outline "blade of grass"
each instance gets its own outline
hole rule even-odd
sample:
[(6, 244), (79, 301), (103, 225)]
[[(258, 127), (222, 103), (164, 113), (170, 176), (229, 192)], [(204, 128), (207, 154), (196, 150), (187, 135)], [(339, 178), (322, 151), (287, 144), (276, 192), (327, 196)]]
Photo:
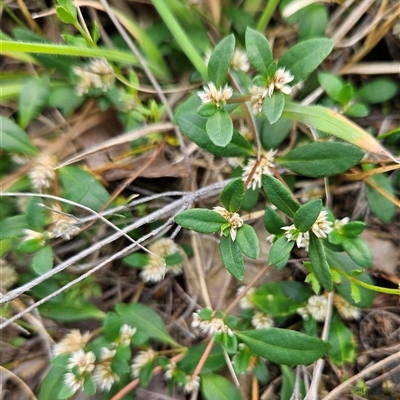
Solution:
[(264, 32), (265, 31), (272, 16), (274, 12), (280, 1), (281, 0), (271, 0), (269, 1), (268, 1), (263, 13), (262, 14), (258, 22), (256, 30), (260, 32)]
[(203, 78), (203, 79), (207, 80), (207, 69), (206, 65), (204, 61), (191, 41), (184, 31), (182, 27), (171, 11), (168, 2), (164, 0), (152, 0), (152, 3), (178, 43), (186, 55)]

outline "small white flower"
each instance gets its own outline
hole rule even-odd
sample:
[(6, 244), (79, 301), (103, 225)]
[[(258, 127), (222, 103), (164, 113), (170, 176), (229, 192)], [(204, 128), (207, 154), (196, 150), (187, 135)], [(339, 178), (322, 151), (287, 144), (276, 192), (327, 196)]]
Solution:
[(249, 90), (251, 95), (250, 100), (251, 104), (253, 108), (253, 114), (257, 115), (257, 114), (261, 113), (264, 100), (267, 95), (268, 97), (268, 90), (269, 89), (256, 86), (252, 86)]
[[(52, 223), (50, 229), (50, 235), (56, 238), (61, 237), (65, 240), (69, 240), (80, 232), (80, 228), (78, 226), (78, 221), (74, 218), (62, 213), (56, 212), (51, 212)], [(53, 206), (54, 211), (61, 211), (61, 209), (57, 206)]]
[(138, 329), (125, 324), (123, 324), (120, 329), (119, 336), (116, 341), (116, 343), (121, 345), (126, 346), (130, 345), (131, 339)]
[[(235, 241), (237, 233), (237, 229), (241, 227), (243, 225), (243, 221), (239, 214), (235, 212), (235, 213), (230, 212), (225, 209), (225, 208), (217, 206), (213, 208), (213, 210), (223, 216), (227, 221), (230, 225), (230, 234), (232, 241)], [(223, 232), (221, 232), (222, 236)]]
[(69, 332), (61, 341), (53, 346), (53, 356), (55, 357), (61, 354), (69, 353), (73, 353), (84, 348), (90, 339), (92, 335), (88, 332), (82, 335), (80, 331), (75, 329)]
[(0, 259), (0, 286), (6, 289), (10, 288), (11, 287), (17, 282), (18, 278), (18, 276), (14, 268), (5, 261), (4, 259)]
[(241, 49), (237, 48), (236, 48), (234, 52), (233, 57), (231, 63), (231, 67), (232, 67), (239, 70), (243, 72), (247, 72), (249, 70), (250, 66), (249, 61), (247, 55), (247, 53)]
[(45, 244), (45, 239), (43, 233), (31, 230), (32, 229), (25, 229), (24, 232), (24, 236), (22, 239), (22, 241), (36, 240), (39, 240), (40, 246), (44, 246)]
[(285, 235), (288, 241), (295, 241), (298, 248), (301, 248), (302, 246), (304, 233), (300, 231), (296, 228), (294, 224), (280, 228), (285, 231)]
[(218, 109), (219, 109), (223, 102), (225, 102), (232, 97), (233, 93), (232, 88), (226, 85), (222, 88), (217, 89), (214, 83), (210, 82), (209, 84), (203, 87), (205, 91), (200, 91), (197, 93), (203, 104), (214, 103)]
[[(239, 304), (242, 309), (249, 309), (254, 308), (255, 304), (254, 305), (253, 297), (255, 292), (255, 288), (250, 288), (243, 297), (239, 300)], [(238, 288), (237, 293), (238, 296), (242, 293), (246, 286), (242, 286)]]
[(293, 91), (291, 87), (286, 84), (289, 83), (294, 80), (294, 76), (289, 73), (291, 72), (285, 70), (284, 68), (279, 68), (275, 73), (274, 75), (273, 82), (275, 88), (285, 94), (289, 94)]
[(71, 371), (74, 367), (78, 367), (79, 373), (82, 375), (93, 371), (95, 367), (95, 362), (96, 358), (94, 353), (90, 351), (86, 353), (82, 350), (77, 350), (79, 351), (74, 352), (69, 359), (69, 363), (67, 366)]
[(328, 301), (326, 297), (322, 295), (314, 295), (309, 298), (306, 306), (307, 312), (311, 317), (317, 321), (321, 322), (325, 320), (327, 311)]
[[(190, 375), (187, 375), (186, 378), (187, 379), (185, 384), (183, 386), (183, 391), (188, 394), (198, 390), (200, 386), (200, 380), (199, 376), (197, 376), (193, 379), (194, 378)], [(181, 384), (177, 384), (180, 386), (181, 386)]]
[(334, 299), (333, 301), (336, 308), (342, 318), (346, 320), (358, 320), (361, 316), (361, 310), (358, 308), (350, 304), (339, 295), (335, 294)]
[(111, 366), (112, 360), (115, 355), (116, 350), (111, 350), (105, 347), (101, 348), (101, 353), (100, 360), (97, 364), (93, 373), (93, 377), (96, 383), (102, 391), (109, 391), (115, 382), (119, 381), (119, 377), (116, 373), (112, 371)]
[(172, 380), (176, 371), (176, 363), (174, 362), (170, 362), (166, 367), (165, 373), (164, 374), (164, 378), (167, 380)]
[(260, 311), (255, 311), (251, 321), (252, 326), (256, 329), (269, 328), (273, 326), (274, 326), (274, 321), (272, 317)]
[(324, 211), (321, 211), (317, 219), (312, 226), (311, 231), (319, 238), (326, 238), (328, 234), (332, 232), (332, 222), (331, 222), (327, 220), (328, 213), (326, 210), (322, 210)]
[(145, 282), (156, 282), (160, 281), (164, 278), (167, 271), (166, 265), (164, 259), (153, 257), (155, 256), (150, 255), (149, 261), (147, 265), (143, 268), (140, 274), (141, 279)]
[(342, 227), (350, 222), (350, 218), (348, 217), (346, 217), (340, 220), (336, 219), (334, 222), (334, 229), (335, 231), (339, 231)]
[(157, 353), (151, 349), (149, 349), (145, 351), (140, 351), (136, 357), (135, 357), (131, 366), (131, 368), (132, 376), (135, 378), (139, 377), (140, 371), (145, 365), (153, 361), (156, 357)]
[(225, 323), (223, 319), (216, 316), (214, 311), (209, 320), (203, 319), (198, 313), (193, 313), (192, 317), (193, 317), (191, 326), (194, 328), (199, 328), (203, 334), (209, 336), (213, 336), (219, 333), (228, 333), (228, 335), (233, 336), (233, 332)]
[(64, 384), (68, 386), (72, 389), (74, 393), (83, 387), (84, 379), (84, 377), (82, 376), (77, 377), (71, 372), (69, 372), (64, 374)]
[(28, 175), (30, 179), (33, 188), (41, 193), (43, 189), (48, 189), (52, 184), (56, 176), (54, 168), (56, 167), (57, 161), (55, 157), (45, 154), (39, 156), (32, 159), (32, 168), (28, 171)]
[(278, 150), (271, 150), (266, 153), (262, 154), (258, 160), (254, 158), (250, 159), (245, 167), (243, 168), (242, 178), (245, 182), (255, 167), (255, 169), (251, 178), (248, 184), (247, 188), (251, 188), (255, 190), (262, 187), (262, 175), (271, 175), (273, 174), (271, 170), (274, 166), (274, 157)]

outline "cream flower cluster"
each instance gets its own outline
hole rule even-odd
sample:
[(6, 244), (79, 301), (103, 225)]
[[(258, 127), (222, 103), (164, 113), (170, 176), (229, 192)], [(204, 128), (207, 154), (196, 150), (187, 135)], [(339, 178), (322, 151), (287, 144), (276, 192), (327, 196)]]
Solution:
[(111, 350), (103, 346), (100, 351), (100, 358), (96, 365), (93, 376), (94, 379), (99, 388), (103, 391), (109, 391), (114, 383), (119, 381), (119, 377), (111, 368), (112, 361), (114, 356), (115, 356), (116, 350)]
[(292, 88), (287, 84), (293, 81), (294, 77), (289, 71), (285, 71), (285, 68), (279, 68), (275, 73), (272, 79), (268, 83), (266, 87), (262, 87), (254, 86), (250, 88), (250, 95), (251, 93), (250, 101), (253, 108), (253, 114), (259, 114), (262, 110), (263, 102), (266, 97), (271, 97), (274, 91), (278, 90), (284, 94), (288, 95), (292, 92)]
[(312, 295), (308, 300), (306, 306), (300, 308), (296, 311), (301, 315), (303, 319), (308, 319), (310, 315), (314, 320), (321, 322), (325, 320), (327, 312), (328, 301), (326, 297), (322, 295)]
[(133, 362), (131, 366), (131, 372), (133, 377), (135, 378), (139, 377), (141, 369), (146, 365), (153, 361), (156, 358), (157, 354), (155, 351), (150, 348), (151, 349), (140, 351), (133, 360)]
[(91, 87), (99, 89), (105, 92), (113, 86), (115, 81), (114, 71), (107, 61), (102, 59), (96, 59), (91, 62), (86, 68), (79, 67), (75, 67), (73, 71), (79, 77), (79, 81), (76, 87), (77, 95), (82, 96), (87, 93)]
[(200, 315), (200, 310), (192, 314), (192, 319), (191, 328), (199, 328), (204, 335), (210, 336), (210, 337), (220, 333), (228, 333), (228, 335), (233, 336), (233, 331), (227, 326), (222, 318), (216, 316), (216, 312), (211, 312), (211, 316), (210, 319), (203, 319)]
[(45, 154), (43, 154), (32, 159), (32, 166), (28, 172), (28, 176), (31, 182), (33, 189), (41, 192), (45, 189), (50, 188), (52, 184), (56, 177), (55, 170), (53, 169), (57, 166), (57, 161), (55, 157)]
[[(243, 225), (243, 221), (239, 214), (235, 212), (235, 213), (230, 212), (225, 209), (225, 208), (217, 206), (213, 208), (213, 210), (224, 217), (230, 225), (230, 234), (232, 241), (235, 241), (237, 234), (237, 229), (241, 227)], [(221, 236), (223, 232), (221, 230)]]
[(182, 388), (184, 392), (188, 394), (194, 392), (198, 391), (200, 384), (200, 379), (198, 375), (193, 379), (192, 375), (179, 371), (177, 367), (175, 362), (172, 362), (167, 365), (166, 370), (164, 374), (164, 378), (169, 381), (174, 379), (179, 372), (181, 374), (180, 379), (182, 379), (182, 374), (184, 374), (185, 382), (177, 382), (178, 386)]
[(175, 254), (179, 254), (184, 258), (184, 253), (181, 247), (177, 245), (174, 241), (168, 238), (161, 238), (149, 245), (148, 250), (154, 254), (149, 254), (149, 261), (140, 274), (140, 276), (144, 282), (157, 282), (163, 279), (166, 273), (170, 272), (174, 275), (179, 275), (182, 271), (182, 263), (178, 263), (167, 267), (164, 260), (168, 256)]
[[(86, 376), (91, 374), (95, 368), (95, 364), (96, 358), (94, 353), (90, 351), (86, 353), (81, 349), (73, 353), (69, 359), (69, 364), (68, 362), (67, 369), (71, 372), (67, 372), (64, 376), (64, 384), (70, 387), (74, 393), (83, 387), (83, 384)], [(74, 372), (71, 371), (74, 370)]]
[(232, 97), (233, 93), (232, 88), (226, 85), (222, 88), (217, 89), (214, 83), (212, 81), (203, 87), (204, 91), (198, 91), (198, 95), (202, 102), (202, 104), (213, 103), (215, 104), (218, 110), (226, 101)]
[(254, 169), (255, 169), (249, 182), (247, 188), (251, 188), (255, 190), (262, 187), (262, 175), (273, 175), (271, 170), (274, 166), (274, 160), (277, 150), (269, 150), (268, 152), (261, 154), (258, 160), (254, 158), (250, 159), (245, 167), (243, 168), (242, 179), (246, 181)]

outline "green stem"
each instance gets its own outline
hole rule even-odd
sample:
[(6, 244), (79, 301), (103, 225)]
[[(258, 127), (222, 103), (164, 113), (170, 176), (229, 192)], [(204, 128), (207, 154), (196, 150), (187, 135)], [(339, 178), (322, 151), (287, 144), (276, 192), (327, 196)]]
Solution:
[(263, 32), (265, 31), (272, 16), (275, 10), (278, 5), (280, 0), (269, 0), (265, 9), (257, 25), (256, 31)]
[(357, 285), (365, 288), (372, 291), (384, 293), (389, 294), (400, 295), (400, 289), (395, 289), (385, 288), (373, 285), (367, 283), (357, 279), (352, 276), (347, 274), (341, 270), (334, 268), (330, 268), (335, 271), (341, 275), (345, 277), (351, 282)]

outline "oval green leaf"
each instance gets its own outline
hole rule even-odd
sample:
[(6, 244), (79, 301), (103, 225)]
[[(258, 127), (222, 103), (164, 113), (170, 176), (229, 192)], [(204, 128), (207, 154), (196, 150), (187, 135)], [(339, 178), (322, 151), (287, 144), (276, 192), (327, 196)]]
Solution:
[(231, 34), (219, 42), (219, 43), (215, 48), (212, 53), (208, 65), (208, 72), (209, 80), (213, 82), (216, 85), (217, 89), (224, 85), (228, 72), (232, 58), (234, 53), (235, 43), (235, 38), (233, 34)]
[(1, 148), (11, 153), (14, 153), (30, 155), (36, 155), (39, 151), (36, 147), (31, 141), (29, 137), (23, 129), (22, 129), (12, 120), (0, 115), (0, 148)]
[(229, 114), (224, 110), (219, 110), (207, 120), (206, 125), (206, 132), (211, 141), (217, 146), (224, 147), (231, 141), (233, 134), (233, 125), (232, 120)]
[(286, 225), (285, 224), (283, 220), (279, 214), (271, 207), (267, 206), (265, 210), (264, 217), (264, 225), (267, 231), (272, 234), (281, 234), (282, 232), (281, 228)]
[(253, 227), (247, 224), (243, 224), (237, 231), (236, 241), (241, 251), (248, 257), (253, 259), (257, 259), (259, 255), (260, 251), (259, 241), (255, 231)]
[(395, 96), (398, 92), (399, 87), (397, 83), (391, 79), (385, 78), (381, 78), (375, 79), (367, 83), (360, 89), (356, 95), (356, 98), (367, 103), (374, 104), (382, 103), (390, 99)]
[(46, 223), (45, 218), (45, 210), (43, 206), (42, 208), (43, 203), (41, 197), (33, 197), (28, 200), (26, 207), (26, 220), (28, 225), (30, 229), (37, 231), (42, 231)]
[(329, 292), (332, 291), (333, 283), (329, 266), (327, 262), (325, 253), (323, 245), (321, 241), (313, 232), (309, 232), (310, 237), (309, 246), (309, 256), (311, 265), (319, 283)]
[(274, 265), (278, 264), (288, 256), (293, 248), (294, 247), (295, 241), (288, 241), (286, 237), (282, 236), (276, 240), (273, 244), (271, 248), (269, 253), (268, 262), (270, 265)]
[(248, 57), (250, 62), (257, 71), (262, 75), (267, 76), (269, 67), (273, 61), (273, 57), (271, 48), (267, 39), (260, 33), (248, 27), (245, 34), (245, 44)]
[(220, 194), (220, 201), (227, 211), (234, 212), (238, 211), (241, 205), (243, 199), (244, 193), (244, 183), (242, 179), (235, 179), (227, 184)]
[(346, 252), (355, 263), (362, 267), (367, 268), (371, 268), (373, 264), (373, 260), (371, 252), (369, 248), (365, 242), (361, 238), (357, 237), (349, 238), (351, 237), (342, 237), (341, 243), (343, 247)]
[(254, 352), (258, 355), (274, 363), (288, 365), (306, 365), (312, 363), (323, 356), (329, 349), (329, 344), (317, 338), (309, 336), (299, 332), (286, 329), (274, 328), (262, 329), (235, 332), (236, 336), (241, 340)]
[(193, 230), (197, 232), (204, 233), (212, 233), (216, 232), (220, 230), (222, 225), (227, 223), (227, 220), (223, 216), (216, 212), (211, 210), (205, 209), (198, 209), (197, 208), (184, 211), (174, 217), (175, 222), (181, 226), (185, 228)]
[(262, 175), (262, 182), (263, 188), (271, 203), (275, 205), (279, 210), (291, 217), (293, 217), (296, 211), (299, 209), (300, 205), (293, 197), (290, 191), (277, 179), (271, 176), (267, 175)]
[(338, 367), (343, 367), (345, 364), (354, 362), (357, 354), (356, 347), (355, 345), (356, 341), (350, 328), (348, 328), (338, 317), (334, 317), (332, 321), (329, 333), (328, 341), (331, 346), (328, 353), (330, 357), (333, 361)]
[(278, 67), (283, 67), (291, 73), (294, 77), (294, 80), (290, 83), (293, 85), (303, 80), (320, 65), (323, 60), (329, 55), (333, 48), (335, 42), (331, 39), (321, 38), (317, 38), (301, 42), (289, 49), (283, 54), (278, 63)]
[(275, 91), (271, 97), (266, 97), (263, 102), (263, 112), (270, 124), (273, 124), (278, 121), (282, 114), (284, 108), (285, 102), (285, 96), (280, 92)]
[(32, 268), (38, 275), (42, 275), (47, 272), (53, 268), (53, 263), (54, 261), (52, 247), (48, 245), (38, 250), (38, 251), (34, 256), (32, 260)]
[(277, 162), (283, 166), (300, 175), (312, 177), (326, 177), (340, 174), (346, 171), (360, 161), (364, 155), (364, 152), (358, 148), (349, 144), (337, 142), (317, 142), (298, 147), (292, 150), (284, 156), (277, 159)]
[(229, 273), (239, 280), (243, 280), (244, 274), (244, 263), (242, 255), (239, 247), (237, 243), (231, 240), (230, 236), (226, 237), (225, 236), (221, 236), (219, 248), (220, 248), (220, 253), (225, 267)]
[(201, 376), (201, 390), (202, 394), (206, 400), (243, 400), (239, 390), (230, 382), (225, 378), (219, 375), (213, 374), (205, 374)]
[(319, 199), (313, 200), (301, 206), (296, 212), (293, 218), (293, 222), (296, 228), (301, 232), (305, 232), (309, 230), (317, 219), (320, 212), (322, 208), (322, 201)]

